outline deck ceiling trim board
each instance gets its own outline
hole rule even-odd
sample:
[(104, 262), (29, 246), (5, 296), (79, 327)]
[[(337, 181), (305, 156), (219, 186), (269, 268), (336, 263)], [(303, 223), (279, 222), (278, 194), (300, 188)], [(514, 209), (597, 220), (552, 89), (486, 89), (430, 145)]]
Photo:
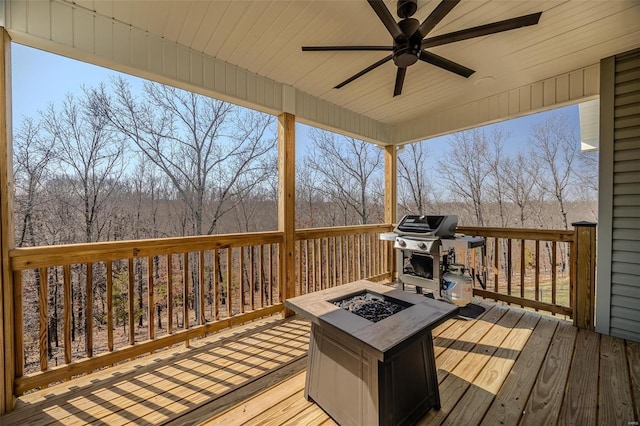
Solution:
[[(15, 41), (146, 78), (166, 83), (274, 114), (282, 113), (281, 93), (287, 85), (307, 101), (297, 102), (295, 116), (306, 123), (381, 144), (402, 144), (585, 100), (598, 95), (597, 69), (600, 59), (639, 47), (640, 3), (633, 0), (610, 2), (571, 2), (562, 0), (515, 2), (493, 0), (460, 3), (429, 33), (430, 37), (539, 11), (544, 12), (537, 25), (434, 47), (429, 50), (476, 70), (468, 80), (422, 62), (408, 69), (402, 96), (393, 97), (395, 67), (389, 62), (338, 90), (331, 87), (380, 59), (380, 52), (301, 52), (301, 45), (391, 45), (391, 37), (365, 0), (341, 1), (254, 0), (205, 2), (194, 0), (170, 1), (98, 0), (4, 0), (5, 26)], [(419, 0), (415, 18), (422, 21), (439, 2)], [(485, 86), (476, 83), (489, 75), (496, 80)], [(395, 17), (395, 1), (386, 1), (387, 7)], [(161, 64), (156, 56), (163, 51)], [(224, 76), (207, 74), (221, 72)]]

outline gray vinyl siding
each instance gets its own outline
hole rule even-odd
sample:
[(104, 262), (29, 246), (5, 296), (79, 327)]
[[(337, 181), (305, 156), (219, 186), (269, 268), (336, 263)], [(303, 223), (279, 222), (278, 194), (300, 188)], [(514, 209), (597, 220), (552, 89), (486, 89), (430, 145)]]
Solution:
[(613, 117), (613, 191), (611, 217), (612, 224), (611, 235), (611, 266), (610, 335), (640, 341), (640, 49), (615, 57)]

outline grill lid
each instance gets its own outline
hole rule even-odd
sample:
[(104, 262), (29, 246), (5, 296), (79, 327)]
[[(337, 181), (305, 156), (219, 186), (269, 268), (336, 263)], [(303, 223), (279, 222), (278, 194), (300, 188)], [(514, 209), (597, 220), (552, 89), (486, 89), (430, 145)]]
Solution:
[(405, 215), (396, 226), (394, 232), (399, 235), (404, 235), (428, 237), (435, 237), (446, 238), (453, 237), (458, 223), (458, 217), (454, 215)]

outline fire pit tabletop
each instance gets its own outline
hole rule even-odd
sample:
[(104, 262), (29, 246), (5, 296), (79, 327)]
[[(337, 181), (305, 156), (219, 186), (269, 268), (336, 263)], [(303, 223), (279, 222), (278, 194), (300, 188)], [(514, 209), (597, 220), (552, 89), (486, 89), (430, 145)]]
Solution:
[[(457, 314), (458, 308), (454, 305), (428, 298), (423, 295), (406, 292), (392, 287), (364, 280), (354, 282), (292, 298), (285, 301), (286, 306), (317, 325), (332, 327), (355, 337), (358, 341), (372, 349), (380, 361), (394, 354), (394, 348), (402, 348), (401, 342), (420, 334), (428, 332), (438, 325)], [(334, 304), (333, 301), (342, 299), (364, 292), (397, 300), (410, 306), (380, 321), (374, 323)]]

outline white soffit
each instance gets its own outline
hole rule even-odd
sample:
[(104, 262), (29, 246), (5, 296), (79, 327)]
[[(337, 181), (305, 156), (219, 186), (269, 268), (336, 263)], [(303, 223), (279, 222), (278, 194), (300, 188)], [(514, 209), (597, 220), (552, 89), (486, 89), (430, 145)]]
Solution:
[(600, 99), (597, 99), (586, 102), (580, 103), (579, 106), (580, 133), (581, 137), (581, 151), (591, 151), (598, 150), (599, 146), (599, 135), (600, 125), (599, 121), (600, 115)]

